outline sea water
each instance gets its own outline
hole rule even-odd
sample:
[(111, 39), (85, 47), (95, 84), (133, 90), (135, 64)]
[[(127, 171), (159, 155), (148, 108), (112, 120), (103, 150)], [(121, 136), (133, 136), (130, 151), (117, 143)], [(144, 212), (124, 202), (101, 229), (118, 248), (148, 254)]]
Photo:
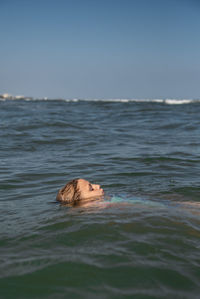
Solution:
[[(32, 100), (0, 101), (0, 249), (0, 298), (196, 298), (200, 297), (200, 129), (200, 102), (196, 100), (104, 100), (79, 100)], [(57, 192), (67, 181), (79, 177), (83, 178), (95, 183), (101, 184), (105, 192), (105, 201), (95, 201), (91, 204), (73, 207), (61, 205), (55, 202)]]

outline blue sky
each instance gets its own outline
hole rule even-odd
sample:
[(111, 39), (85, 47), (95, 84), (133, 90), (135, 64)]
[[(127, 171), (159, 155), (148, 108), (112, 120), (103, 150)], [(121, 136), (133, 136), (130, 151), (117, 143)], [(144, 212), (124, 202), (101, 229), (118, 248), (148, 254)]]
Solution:
[(0, 93), (8, 92), (14, 95), (23, 94), (27, 96), (57, 98), (181, 98), (200, 98), (200, 1), (196, 0), (75, 0), (58, 0), (54, 1), (48, 0), (0, 0)]

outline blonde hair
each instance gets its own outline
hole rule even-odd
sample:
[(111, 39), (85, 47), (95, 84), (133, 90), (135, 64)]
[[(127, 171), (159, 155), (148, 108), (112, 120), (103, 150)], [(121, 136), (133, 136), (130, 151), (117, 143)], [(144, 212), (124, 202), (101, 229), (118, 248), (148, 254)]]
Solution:
[(56, 199), (57, 201), (65, 203), (75, 203), (80, 200), (80, 192), (78, 188), (78, 180), (80, 179), (74, 179), (67, 183), (64, 187), (59, 190)]

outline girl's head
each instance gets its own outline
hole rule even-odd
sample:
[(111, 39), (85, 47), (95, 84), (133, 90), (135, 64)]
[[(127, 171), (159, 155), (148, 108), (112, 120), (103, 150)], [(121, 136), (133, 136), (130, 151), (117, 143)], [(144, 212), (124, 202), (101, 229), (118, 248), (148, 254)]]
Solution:
[(100, 185), (92, 184), (89, 182), (83, 179), (74, 179), (66, 184), (64, 187), (59, 190), (57, 195), (56, 200), (65, 203), (75, 203), (78, 201), (90, 198), (99, 197), (103, 196), (104, 192), (102, 188), (100, 188)]

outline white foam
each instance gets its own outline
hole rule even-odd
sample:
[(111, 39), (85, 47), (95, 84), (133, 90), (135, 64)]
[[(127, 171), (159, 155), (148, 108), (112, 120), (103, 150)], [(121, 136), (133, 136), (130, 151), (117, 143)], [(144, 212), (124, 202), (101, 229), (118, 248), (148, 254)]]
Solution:
[(163, 103), (164, 101), (164, 99), (134, 99), (118, 98), (113, 98), (107, 99), (104, 98), (100, 99), (84, 99), (80, 101), (84, 101), (101, 102), (118, 102), (122, 103), (135, 102), (152, 102)]
[(196, 101), (192, 99), (166, 99), (165, 102), (165, 104), (173, 105), (188, 104), (196, 102), (200, 102), (199, 100), (196, 100)]
[(79, 102), (81, 100), (77, 99), (66, 99), (63, 101), (68, 102)]

